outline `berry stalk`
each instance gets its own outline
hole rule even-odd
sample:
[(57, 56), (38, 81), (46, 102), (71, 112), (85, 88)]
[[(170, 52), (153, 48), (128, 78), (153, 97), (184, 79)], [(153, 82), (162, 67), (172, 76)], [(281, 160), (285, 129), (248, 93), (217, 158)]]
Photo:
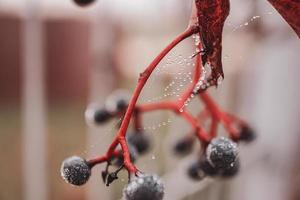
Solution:
[(128, 147), (126, 143), (125, 137), (131, 117), (134, 111), (136, 103), (141, 92), (148, 79), (153, 71), (164, 57), (179, 43), (185, 39), (189, 37), (196, 32), (196, 28), (192, 26), (191, 25), (188, 29), (178, 36), (160, 53), (146, 69), (145, 71), (141, 73), (139, 78), (138, 83), (135, 89), (132, 97), (130, 101), (124, 117), (121, 126), (117, 135), (114, 139), (112, 143), (107, 152), (107, 156), (110, 157), (118, 144), (120, 144), (122, 148), (124, 155), (124, 164), (126, 169), (131, 173), (136, 173), (137, 171), (136, 167), (131, 163), (130, 158)]
[[(82, 185), (88, 180), (91, 174), (91, 170), (95, 165), (106, 162), (107, 164), (105, 171), (102, 172), (102, 177), (104, 182), (108, 187), (114, 180), (118, 179), (118, 174), (124, 167), (128, 172), (129, 176), (134, 173), (137, 177), (138, 170), (133, 163), (138, 155), (141, 155), (149, 149), (150, 143), (149, 139), (144, 133), (142, 129), (142, 114), (152, 111), (159, 110), (170, 110), (188, 122), (192, 129), (190, 133), (177, 143), (175, 150), (182, 155), (191, 151), (196, 137), (201, 142), (201, 154), (200, 161), (193, 166), (190, 171), (190, 175), (201, 178), (200, 174), (211, 175), (221, 174), (225, 176), (235, 174), (238, 165), (236, 145), (233, 141), (223, 138), (216, 139), (218, 124), (222, 123), (228, 132), (230, 137), (235, 141), (242, 140), (246, 142), (252, 141), (255, 137), (253, 130), (243, 121), (236, 117), (223, 111), (205, 91), (210, 87), (219, 84), (219, 78), (223, 78), (223, 73), (221, 60), (222, 40), (222, 32), (223, 26), (229, 12), (229, 1), (216, 0), (208, 1), (195, 0), (193, 6), (191, 18), (188, 28), (174, 39), (170, 44), (166, 46), (150, 64), (140, 75), (138, 82), (131, 98), (122, 91), (114, 93), (108, 97), (104, 108), (100, 109), (88, 109), (85, 114), (88, 122), (94, 122), (98, 124), (104, 123), (115, 117), (123, 116), (118, 133), (113, 140), (105, 155), (97, 157), (88, 161), (76, 156), (65, 160), (62, 166), (62, 175), (66, 181), (74, 185)], [(136, 105), (141, 92), (152, 73), (164, 57), (178, 44), (195, 33), (196, 52), (191, 58), (195, 57), (195, 65), (191, 84), (183, 92), (178, 100), (173, 100), (147, 104)], [(195, 117), (186, 109), (188, 104), (197, 94), (200, 100), (207, 106)], [(135, 133), (127, 135), (127, 130), (132, 117), (133, 118)], [(110, 173), (109, 168), (110, 164), (119, 167), (116, 171)], [(77, 0), (81, 2), (86, 2), (86, 5), (94, 0)], [(206, 122), (210, 122), (209, 128), (206, 127)], [(129, 186), (128, 195), (132, 192)]]

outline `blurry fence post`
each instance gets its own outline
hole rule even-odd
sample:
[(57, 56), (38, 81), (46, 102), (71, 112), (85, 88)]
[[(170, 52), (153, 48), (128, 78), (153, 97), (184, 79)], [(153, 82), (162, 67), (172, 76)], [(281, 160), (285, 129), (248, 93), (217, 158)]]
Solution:
[(47, 200), (46, 153), (46, 130), (45, 107), (44, 82), (43, 43), (42, 26), (37, 15), (38, 1), (28, 0), (26, 6), (24, 21), (23, 20), (21, 33), (22, 41), (22, 81), (23, 79), (22, 87), (22, 107), (23, 139), (22, 141), (23, 145), (22, 157), (23, 157), (23, 184), (24, 200)]
[[(92, 66), (88, 66), (90, 69), (90, 86), (89, 103), (96, 104), (101, 107), (104, 103), (105, 97), (113, 90), (115, 83), (113, 60), (114, 58), (112, 53), (115, 39), (115, 33), (112, 29), (113, 25), (111, 20), (104, 17), (105, 13), (105, 8), (101, 8), (102, 4), (100, 3), (99, 7), (95, 9), (95, 13), (92, 13), (90, 44), (90, 50), (92, 57)], [(110, 134), (104, 134), (107, 130), (107, 126), (100, 126), (96, 127), (89, 127), (88, 132), (87, 146), (89, 154), (88, 158), (105, 153), (111, 141), (112, 137)], [(98, 176), (92, 177), (89, 182), (90, 186), (87, 192), (87, 200), (104, 199), (108, 200), (113, 198), (109, 190), (102, 182), (101, 178)], [(95, 174), (101, 174), (101, 167), (93, 169)]]

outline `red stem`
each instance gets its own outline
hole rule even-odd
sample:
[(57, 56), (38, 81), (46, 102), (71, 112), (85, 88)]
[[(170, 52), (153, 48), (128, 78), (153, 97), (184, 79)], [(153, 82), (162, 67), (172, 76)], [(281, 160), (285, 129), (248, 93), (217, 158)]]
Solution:
[[(203, 128), (198, 125), (198, 121), (190, 114), (182, 108), (184, 104), (191, 95), (200, 77), (201, 73), (201, 58), (199, 53), (196, 57), (192, 83), (189, 87), (183, 94), (181, 99), (177, 102), (168, 101), (149, 104), (144, 104), (137, 107), (137, 108), (140, 112), (144, 112), (163, 109), (172, 110), (183, 117), (194, 129), (198, 130), (200, 131), (196, 131), (196, 135), (200, 138), (199, 139), (204, 141), (205, 142), (209, 142), (210, 139)], [(197, 48), (201, 48), (200, 44)]]
[(124, 157), (124, 163), (125, 167), (128, 171), (132, 173), (136, 173), (137, 171), (136, 167), (134, 166), (130, 160), (130, 156), (127, 144), (126, 143), (125, 137), (131, 117), (136, 105), (136, 103), (141, 92), (148, 79), (153, 71), (160, 62), (176, 45), (196, 32), (196, 31), (195, 27), (191, 26), (189, 28), (177, 37), (158, 55), (146, 69), (143, 73), (141, 73), (139, 78), (138, 83), (135, 89), (132, 97), (130, 101), (126, 112), (124, 117), (120, 128), (118, 133), (114, 139), (107, 152), (107, 156), (109, 157), (113, 152), (117, 145), (120, 143), (123, 151)]
[(177, 112), (179, 109), (179, 108), (176, 102), (168, 101), (164, 101), (166, 102), (162, 102), (154, 103), (144, 104), (137, 106), (137, 109), (141, 112), (145, 112), (157, 110), (163, 109), (172, 110)]
[(208, 110), (209, 109), (205, 109), (199, 113), (197, 117), (198, 123), (203, 123), (203, 121), (207, 119), (210, 114)]
[(198, 122), (197, 121), (192, 115), (185, 111), (183, 111), (179, 113), (184, 119), (186, 119), (187, 123), (188, 121), (192, 127), (197, 130), (196, 133), (196, 134), (200, 141), (208, 143), (210, 141), (210, 137), (209, 136), (206, 132), (202, 127), (198, 126)]
[[(94, 165), (109, 161), (112, 156), (118, 156), (123, 154), (124, 160), (124, 165), (128, 172), (136, 174), (138, 170), (133, 164), (130, 159), (130, 154), (127, 143), (125, 138), (130, 121), (133, 116), (134, 120), (134, 124), (136, 131), (141, 130), (142, 126), (141, 119), (141, 114), (145, 112), (164, 109), (167, 110), (171, 110), (186, 120), (194, 129), (194, 133), (203, 145), (203, 151), (212, 138), (216, 136), (218, 123), (222, 122), (232, 138), (237, 140), (239, 136), (237, 130), (232, 125), (233, 122), (237, 122), (241, 126), (244, 122), (235, 117), (223, 112), (204, 90), (199, 91), (200, 98), (206, 105), (206, 109), (199, 114), (195, 119), (184, 107), (194, 93), (194, 90), (201, 76), (201, 64), (202, 62), (200, 53), (196, 55), (195, 63), (195, 67), (193, 75), (192, 83), (183, 93), (179, 101), (167, 101), (148, 104), (136, 105), (137, 101), (144, 86), (154, 70), (164, 57), (179, 43), (193, 34), (199, 33), (198, 14), (194, 1), (192, 14), (188, 29), (174, 39), (150, 64), (140, 76), (132, 97), (130, 101), (118, 132), (108, 150), (106, 154), (102, 156), (100, 156), (88, 161), (89, 166), (93, 167)], [(209, 135), (201, 126), (202, 120), (206, 119), (210, 114), (212, 118)], [(118, 144), (120, 144), (122, 150), (115, 150)], [(203, 44), (199, 44), (196, 48), (201, 49)], [(193, 135), (188, 135), (187, 138), (193, 138)]]
[[(92, 159), (88, 161), (87, 161), (90, 167), (92, 167), (98, 164), (102, 164), (101, 163), (109, 161), (109, 160), (111, 157), (106, 156), (108, 155), (102, 155), (104, 156), (99, 156)], [(112, 155), (110, 156), (116, 156), (116, 157), (120, 155), (122, 153), (119, 149), (119, 151), (114, 151)]]
[[(185, 102), (189, 99), (195, 87), (199, 80), (201, 73), (201, 57), (199, 53), (198, 55), (196, 55), (195, 65), (195, 69), (194, 70), (192, 83), (186, 91), (182, 94), (181, 98), (180, 107), (183, 107)], [(200, 44), (196, 47), (199, 49), (201, 49), (201, 45)]]
[(217, 133), (217, 131), (218, 121), (214, 118), (212, 118), (212, 120), (210, 130), (210, 134), (211, 138), (212, 138), (216, 137)]
[(201, 92), (200, 95), (201, 100), (205, 103), (211, 113), (212, 113), (213, 119), (220, 121), (222, 123), (229, 133), (232, 139), (237, 139), (239, 136), (238, 131), (234, 128), (232, 126), (232, 120), (228, 117), (226, 113), (221, 111), (221, 110), (218, 106), (213, 100), (206, 92)]

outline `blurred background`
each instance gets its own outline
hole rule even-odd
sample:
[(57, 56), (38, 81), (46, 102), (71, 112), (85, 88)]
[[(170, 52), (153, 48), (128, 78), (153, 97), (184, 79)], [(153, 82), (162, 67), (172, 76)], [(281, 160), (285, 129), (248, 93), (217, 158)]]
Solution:
[[(107, 95), (117, 88), (124, 88), (132, 92), (139, 74), (162, 48), (178, 34), (186, 28), (191, 10), (191, 0), (101, 0), (86, 8), (77, 7), (71, 0), (0, 0), (0, 154), (1, 158), (0, 183), (0, 200), (37, 200), (58, 199), (71, 200), (121, 199), (122, 189), (127, 181), (125, 172), (120, 180), (107, 189), (101, 181), (101, 172), (103, 165), (94, 170), (90, 180), (83, 188), (71, 187), (62, 180), (59, 173), (61, 161), (65, 158), (74, 154), (88, 158), (104, 153), (116, 132), (115, 121), (100, 127), (88, 127), (85, 122), (84, 111), (89, 104), (102, 106)], [(257, 132), (258, 137), (254, 144), (240, 146), (241, 152), (242, 168), (239, 176), (229, 180), (205, 180), (201, 182), (193, 182), (187, 178), (185, 170), (189, 163), (196, 158), (195, 154), (181, 159), (173, 155), (172, 148), (177, 139), (190, 130), (187, 124), (172, 113), (166, 112), (156, 112), (145, 115), (144, 130), (154, 139), (152, 151), (138, 160), (137, 167), (143, 171), (157, 173), (162, 177), (166, 187), (166, 199), (197, 200), (195, 199), (222, 200), (284, 199), (295, 200), (300, 199), (299, 187), (300, 177), (299, 143), (300, 139), (300, 93), (297, 87), (300, 83), (299, 53), (300, 49), (299, 39), (288, 25), (267, 1), (248, 0), (236, 0), (231, 2), (231, 13), (225, 24), (223, 48), (223, 60), (225, 79), (219, 89), (211, 88), (210, 92), (224, 109), (236, 114), (249, 122)], [(194, 53), (194, 42), (192, 38), (181, 43), (163, 60), (146, 85), (139, 102), (154, 102), (164, 99), (176, 97), (188, 83), (192, 70), (192, 61), (189, 57)], [(202, 107), (197, 100), (189, 105), (191, 111)]]

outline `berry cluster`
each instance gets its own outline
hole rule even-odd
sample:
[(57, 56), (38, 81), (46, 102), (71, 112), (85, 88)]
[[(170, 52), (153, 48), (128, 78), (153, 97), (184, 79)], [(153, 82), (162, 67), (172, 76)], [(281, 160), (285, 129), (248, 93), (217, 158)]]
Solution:
[[(177, 155), (185, 155), (192, 152), (195, 141), (199, 141), (201, 148), (197, 161), (188, 168), (188, 175), (195, 180), (200, 180), (207, 176), (231, 177), (238, 172), (240, 164), (238, 156), (237, 144), (241, 141), (248, 142), (252, 141), (255, 137), (253, 130), (244, 121), (233, 115), (223, 111), (213, 100), (206, 91), (210, 86), (217, 86), (224, 77), (221, 59), (222, 47), (222, 32), (225, 21), (229, 13), (229, 0), (194, 0), (192, 12), (189, 25), (185, 31), (179, 35), (168, 45), (158, 55), (140, 75), (137, 85), (131, 97), (124, 91), (117, 91), (108, 97), (104, 107), (100, 109), (87, 109), (86, 114), (87, 123), (102, 124), (116, 117), (122, 119), (117, 133), (106, 153), (101, 156), (88, 160), (75, 156), (65, 159), (62, 164), (61, 174), (65, 181), (73, 185), (84, 185), (90, 177), (92, 168), (96, 165), (106, 163), (105, 169), (102, 173), (103, 182), (108, 186), (118, 178), (118, 173), (123, 169), (128, 170), (130, 182), (124, 189), (124, 198), (128, 200), (152, 199), (159, 200), (163, 198), (164, 186), (157, 176), (141, 174), (133, 162), (141, 155), (147, 152), (151, 145), (149, 137), (142, 130), (142, 114), (148, 112), (158, 110), (170, 110), (183, 119), (191, 126), (191, 133), (186, 135), (176, 143), (174, 150)], [(191, 36), (195, 37), (196, 50), (193, 56), (195, 62), (192, 83), (187, 87), (178, 100), (172, 100), (154, 103), (137, 105), (137, 101), (142, 90), (148, 79), (157, 66), (166, 55), (178, 44)], [(273, 5), (300, 36), (300, 18), (296, 16), (300, 9), (300, 5), (292, 0), (285, 0), (281, 1), (269, 0)], [(193, 116), (187, 109), (188, 103), (196, 97), (206, 106), (197, 116)], [(222, 124), (228, 133), (227, 137), (218, 137), (218, 124)], [(78, 5), (83, 6), (91, 4), (94, 0), (74, 0)], [(132, 118), (134, 129), (133, 133), (126, 134)], [(207, 129), (202, 125), (208, 120), (210, 125)], [(116, 166), (116, 170), (111, 172), (110, 166)]]

